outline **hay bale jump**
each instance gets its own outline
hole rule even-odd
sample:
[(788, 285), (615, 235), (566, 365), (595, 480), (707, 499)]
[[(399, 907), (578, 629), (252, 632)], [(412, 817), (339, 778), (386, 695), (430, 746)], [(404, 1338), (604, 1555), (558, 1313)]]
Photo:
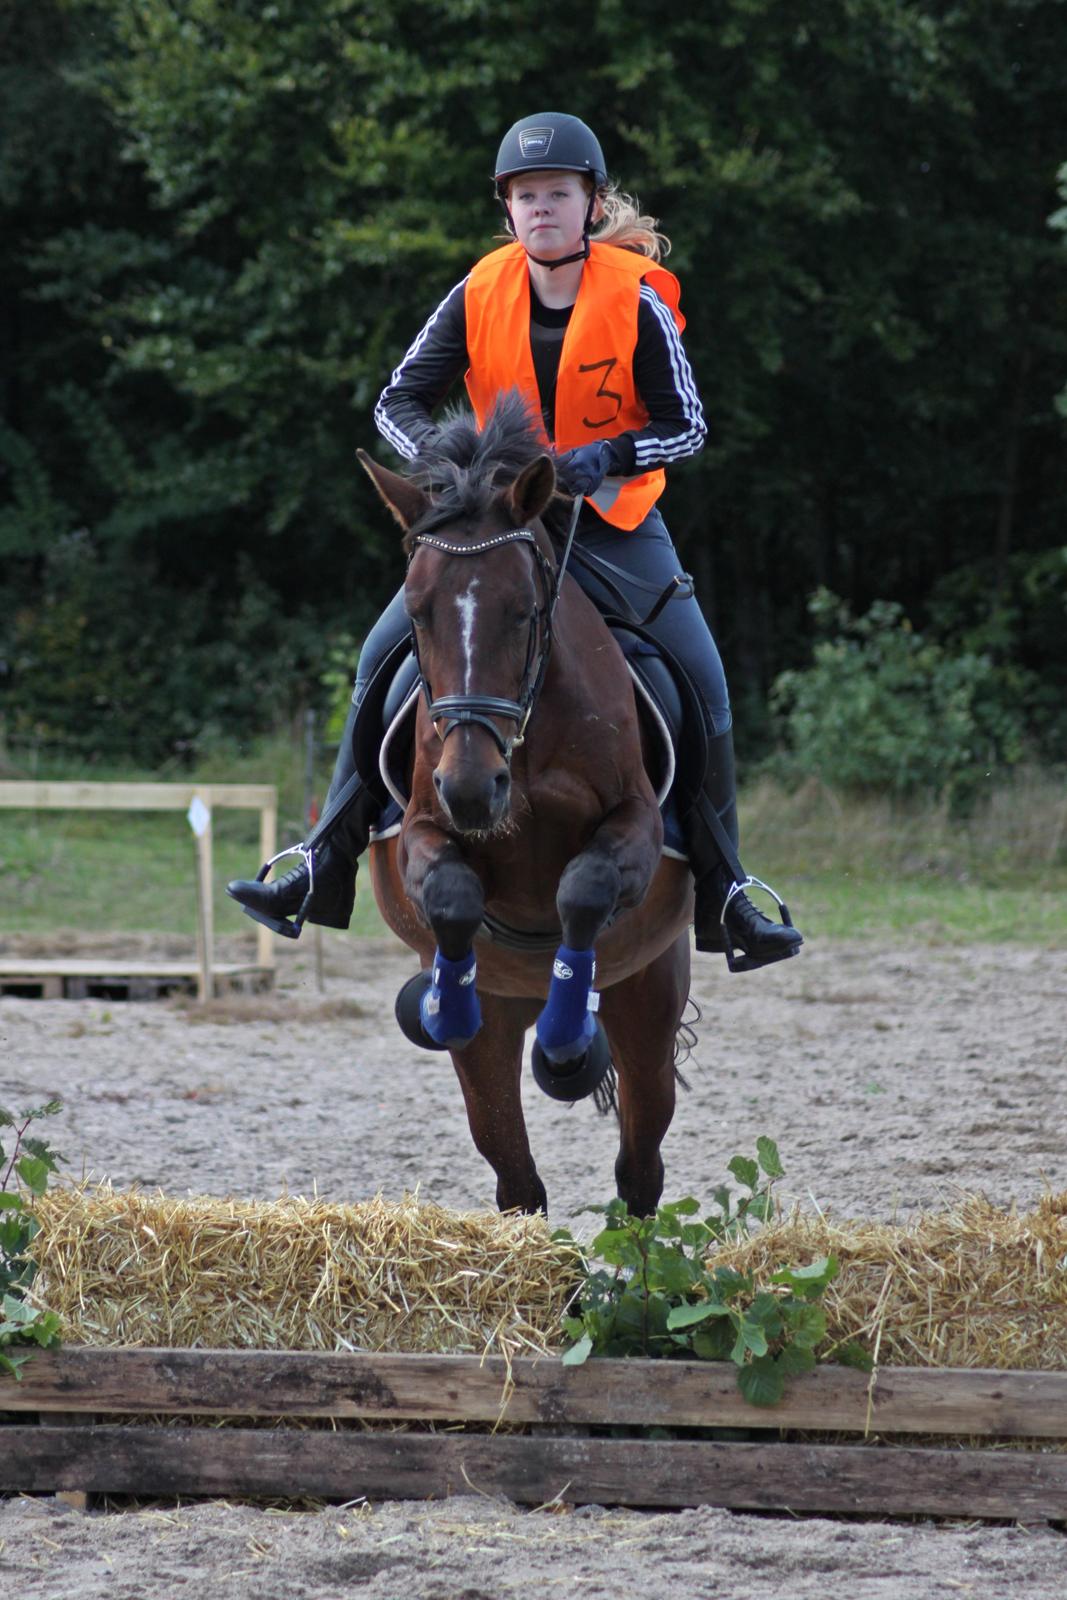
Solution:
[[(292, 1199), (266, 1204), (121, 1194), (108, 1190), (54, 1190), (41, 1205), (39, 1297), (62, 1315), (68, 1347), (36, 1356), (0, 1402), (11, 1414), (0, 1455), (0, 1488), (124, 1493), (419, 1498), (480, 1490), (526, 1501), (924, 1515), (1067, 1521), (1067, 1196), (1048, 1197), (1029, 1215), (1000, 1212), (978, 1197), (965, 1197), (952, 1212), (891, 1227), (790, 1216), (715, 1259), (751, 1272), (834, 1252), (842, 1269), (825, 1300), (833, 1337), (864, 1337), (879, 1354), (873, 1375), (827, 1365), (794, 1382), (778, 1406), (755, 1409), (742, 1401), (729, 1363), (600, 1359), (572, 1368), (558, 1362), (559, 1317), (578, 1280), (575, 1252), (537, 1217), (453, 1214), (410, 1198), (345, 1207)], [(26, 1412), (58, 1425), (33, 1426)]]

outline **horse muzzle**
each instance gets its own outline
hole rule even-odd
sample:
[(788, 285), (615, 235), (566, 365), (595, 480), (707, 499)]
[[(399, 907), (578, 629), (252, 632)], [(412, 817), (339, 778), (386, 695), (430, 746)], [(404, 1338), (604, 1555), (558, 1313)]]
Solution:
[(508, 765), (502, 761), (489, 767), (471, 761), (460, 759), (441, 763), (432, 776), (438, 800), (452, 827), (460, 834), (486, 834), (494, 832), (505, 823), (509, 815), (511, 796), (511, 779)]

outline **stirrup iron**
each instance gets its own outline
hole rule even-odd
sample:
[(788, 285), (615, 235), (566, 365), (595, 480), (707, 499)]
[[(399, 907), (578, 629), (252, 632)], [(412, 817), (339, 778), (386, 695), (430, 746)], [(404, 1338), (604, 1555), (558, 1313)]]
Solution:
[(308, 872), (309, 886), (298, 910), (292, 920), (271, 917), (263, 912), (258, 912), (247, 906), (242, 907), (244, 914), (281, 936), (293, 939), (298, 939), (312, 903), (314, 892), (314, 852), (303, 842), (279, 851), (264, 864), (256, 876), (255, 882), (263, 883), (276, 862), (289, 856), (300, 855)]
[(743, 880), (732, 884), (725, 898), (720, 918), (725, 956), (730, 972), (741, 972), (759, 969), (795, 955), (799, 948), (799, 944), (760, 961), (746, 953), (735, 955), (731, 938), (726, 925), (726, 913), (732, 901), (750, 887), (756, 887), (764, 891), (773, 899), (780, 911), (782, 925), (791, 928), (795, 927), (788, 907), (776, 891), (763, 881), (747, 873)]

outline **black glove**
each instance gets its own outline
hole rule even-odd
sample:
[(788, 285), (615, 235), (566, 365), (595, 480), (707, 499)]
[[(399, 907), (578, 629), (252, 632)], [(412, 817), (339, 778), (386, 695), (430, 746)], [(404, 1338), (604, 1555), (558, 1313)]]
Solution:
[(605, 476), (618, 468), (611, 440), (603, 440), (565, 452), (556, 459), (557, 483), (564, 492), (577, 497), (592, 495), (601, 484)]

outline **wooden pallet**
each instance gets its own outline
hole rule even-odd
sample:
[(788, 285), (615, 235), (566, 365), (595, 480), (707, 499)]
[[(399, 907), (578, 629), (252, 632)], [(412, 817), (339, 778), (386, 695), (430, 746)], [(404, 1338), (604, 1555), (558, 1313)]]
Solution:
[[(70, 958), (54, 960), (0, 960), (0, 995), (47, 999), (153, 1000), (173, 993), (197, 993), (202, 971), (196, 961), (153, 963), (130, 961), (108, 961)], [(272, 988), (274, 979), (274, 969), (255, 965), (213, 965), (212, 978), (215, 996), (236, 991), (256, 992)]]
[[(0, 1427), (0, 1490), (167, 1495), (261, 1495), (334, 1499), (424, 1498), (477, 1491), (535, 1505), (554, 1501), (665, 1507), (708, 1505), (747, 1510), (1010, 1519), (1031, 1523), (1067, 1520), (1067, 1455), (1058, 1450), (954, 1448), (899, 1444), (904, 1434), (1046, 1441), (1067, 1439), (1067, 1373), (888, 1368), (872, 1380), (854, 1371), (827, 1366), (794, 1383), (782, 1403), (764, 1411), (743, 1402), (728, 1364), (595, 1360), (573, 1369), (557, 1361), (445, 1356), (72, 1348), (35, 1355), (20, 1382), (0, 1380), (0, 1410), (18, 1418)], [(200, 1418), (213, 1416), (465, 1424), (480, 1431), (423, 1431), (202, 1426)], [(152, 1417), (142, 1425), (100, 1420), (115, 1415)], [(783, 1437), (791, 1433), (837, 1435), (831, 1442)], [(159, 1417), (196, 1417), (187, 1426), (164, 1426)], [(493, 1431), (500, 1422), (526, 1427), (523, 1433)], [(884, 1433), (899, 1442), (880, 1448)]]

